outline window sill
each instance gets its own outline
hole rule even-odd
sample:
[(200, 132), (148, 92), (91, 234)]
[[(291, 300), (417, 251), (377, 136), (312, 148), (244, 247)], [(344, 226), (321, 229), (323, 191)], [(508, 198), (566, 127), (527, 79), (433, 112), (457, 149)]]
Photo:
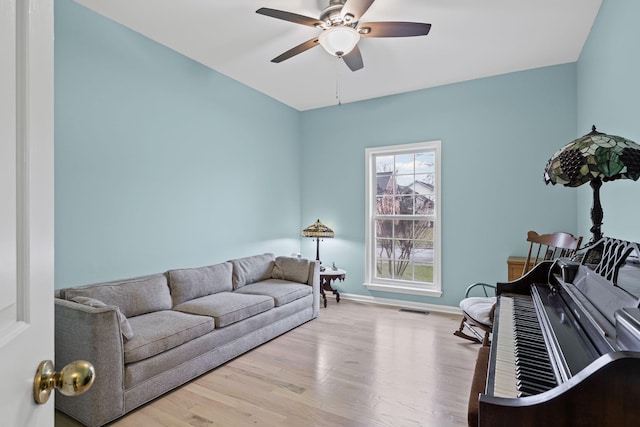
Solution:
[(397, 285), (376, 284), (370, 283), (365, 283), (364, 285), (367, 289), (371, 291), (375, 291), (393, 293), (399, 293), (404, 294), (425, 296), (434, 297), (441, 297), (442, 293), (440, 290), (421, 288), (423, 287), (417, 287)]

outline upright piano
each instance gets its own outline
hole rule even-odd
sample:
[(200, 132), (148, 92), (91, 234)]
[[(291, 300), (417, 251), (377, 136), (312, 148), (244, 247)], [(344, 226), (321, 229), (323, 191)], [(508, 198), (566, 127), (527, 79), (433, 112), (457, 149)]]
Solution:
[[(563, 260), (544, 262), (517, 281), (498, 284), (494, 325), (490, 349), (481, 349), (476, 368), (474, 384), (478, 383), (477, 378), (486, 378), (483, 390), (471, 391), (469, 407), (477, 411), (477, 425), (482, 426), (640, 426), (640, 291), (640, 247), (635, 243), (605, 237), (588, 251), (580, 263)], [(474, 426), (476, 414), (470, 412), (469, 423)], [(483, 351), (489, 360), (482, 361)]]

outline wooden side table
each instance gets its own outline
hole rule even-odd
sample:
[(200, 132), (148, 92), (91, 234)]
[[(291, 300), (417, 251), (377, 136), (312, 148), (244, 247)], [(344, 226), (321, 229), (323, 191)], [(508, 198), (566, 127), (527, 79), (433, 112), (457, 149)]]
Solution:
[[(508, 281), (512, 281), (520, 278), (523, 274), (524, 265), (526, 261), (526, 257), (518, 256), (509, 256), (507, 261), (508, 267)], [(528, 273), (533, 267), (533, 265), (530, 265), (527, 270)]]
[(346, 275), (346, 271), (339, 269), (334, 270), (330, 268), (326, 268), (325, 270), (320, 272), (320, 289), (324, 302), (324, 307), (327, 308), (327, 299), (325, 291), (333, 293), (336, 297), (336, 302), (340, 302), (340, 295), (338, 291), (332, 287), (331, 283), (336, 280), (344, 281)]

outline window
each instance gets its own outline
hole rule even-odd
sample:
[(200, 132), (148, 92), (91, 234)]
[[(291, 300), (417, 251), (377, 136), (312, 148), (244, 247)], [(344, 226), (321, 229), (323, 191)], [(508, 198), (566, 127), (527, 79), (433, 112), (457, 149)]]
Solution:
[(365, 285), (371, 290), (432, 296), (441, 296), (440, 269), (440, 204), (440, 141), (382, 147), (366, 149), (366, 260)]

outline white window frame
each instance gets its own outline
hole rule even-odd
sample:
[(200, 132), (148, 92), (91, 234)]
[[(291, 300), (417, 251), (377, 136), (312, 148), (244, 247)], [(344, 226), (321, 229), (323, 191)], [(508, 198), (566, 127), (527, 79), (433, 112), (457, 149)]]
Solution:
[[(365, 259), (365, 281), (364, 285), (368, 290), (436, 297), (440, 297), (442, 293), (441, 286), (441, 235), (442, 225), (441, 208), (442, 202), (441, 183), (441, 141), (430, 141), (417, 143), (378, 147), (374, 147), (365, 149), (365, 163), (366, 183), (365, 196), (366, 202)], [(436, 202), (433, 215), (434, 227), (434, 237), (433, 247), (434, 253), (433, 276), (433, 283), (427, 284), (418, 282), (377, 278), (375, 274), (375, 229), (375, 200), (377, 182), (375, 156), (392, 155), (400, 155), (426, 151), (433, 151), (435, 158), (435, 184), (434, 189)]]

